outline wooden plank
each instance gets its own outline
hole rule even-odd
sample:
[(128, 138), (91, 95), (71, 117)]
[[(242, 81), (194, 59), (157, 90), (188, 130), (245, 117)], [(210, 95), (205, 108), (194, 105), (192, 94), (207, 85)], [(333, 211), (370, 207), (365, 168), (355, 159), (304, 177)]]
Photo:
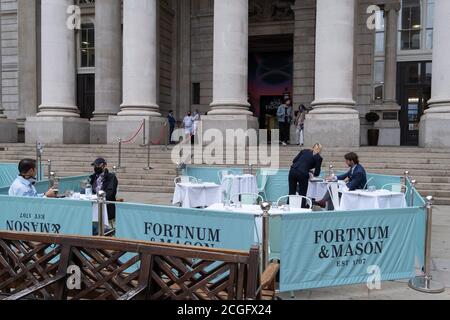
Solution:
[(50, 286), (65, 279), (66, 275), (64, 274), (59, 274), (53, 278), (49, 278), (42, 282), (38, 283), (31, 287), (8, 297), (3, 300), (19, 300)]

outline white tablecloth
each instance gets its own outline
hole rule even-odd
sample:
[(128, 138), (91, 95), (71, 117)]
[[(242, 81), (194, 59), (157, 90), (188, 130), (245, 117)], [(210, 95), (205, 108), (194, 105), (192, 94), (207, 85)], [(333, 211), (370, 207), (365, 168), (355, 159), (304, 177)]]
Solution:
[[(98, 206), (96, 202), (97, 200), (97, 196), (93, 195), (89, 197), (85, 195), (79, 195), (69, 198), (72, 200), (88, 201), (92, 201), (92, 221), (94, 222), (98, 222)], [(107, 206), (105, 203), (103, 206), (103, 219), (104, 225), (105, 225), (109, 227), (110, 226), (107, 212)]]
[(327, 187), (328, 183), (326, 182), (311, 182), (310, 180), (308, 187), (307, 197), (312, 199), (316, 199), (318, 201), (322, 200), (325, 196), (328, 190)]
[[(242, 208), (230, 207), (226, 207), (221, 203), (215, 203), (204, 210), (215, 211), (222, 211), (239, 213), (243, 213), (247, 214), (254, 215), (262, 214), (262, 211), (259, 205), (242, 205)], [(273, 208), (268, 212), (271, 214), (278, 214), (301, 213), (310, 213), (313, 211), (309, 209), (293, 208), (291, 206), (290, 211), (287, 212), (277, 208)], [(255, 242), (262, 242), (262, 217), (255, 217), (255, 223), (256, 227), (255, 232)]]
[(186, 183), (178, 183), (175, 188), (173, 200), (173, 204), (181, 203), (183, 208), (189, 208), (206, 207), (215, 203), (222, 203), (222, 191), (221, 186), (213, 183), (204, 183), (200, 184)]
[(386, 190), (378, 190), (373, 192), (367, 191), (358, 190), (356, 191), (345, 191), (342, 193), (341, 204), (341, 210), (364, 210), (379, 209), (402, 208), (406, 208), (407, 206), (405, 195), (402, 193), (393, 192)]
[(258, 194), (257, 177), (253, 175), (247, 174), (245, 175), (227, 175), (223, 176), (222, 190), (227, 191), (228, 184), (230, 179), (232, 179), (232, 185), (230, 195), (231, 196), (238, 194), (248, 193), (253, 194)]

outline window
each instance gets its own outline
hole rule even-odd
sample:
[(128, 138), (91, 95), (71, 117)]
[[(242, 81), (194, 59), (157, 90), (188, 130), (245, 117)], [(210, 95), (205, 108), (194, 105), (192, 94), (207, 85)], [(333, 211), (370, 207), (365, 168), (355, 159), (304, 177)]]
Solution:
[(384, 15), (380, 15), (381, 21), (381, 27), (380, 29), (376, 29), (375, 38), (375, 55), (379, 55), (384, 56), (385, 50), (385, 20)]
[(422, 15), (421, 4), (421, 0), (402, 0), (402, 8), (400, 16), (400, 50), (420, 50), (421, 48)]
[(433, 38), (434, 18), (434, 5), (435, 7), (434, 1), (436, 0), (428, 0), (427, 3), (427, 8), (426, 29), (426, 49), (433, 49)]
[(374, 66), (374, 100), (377, 101), (382, 101), (384, 98), (384, 76), (385, 76), (384, 72), (385, 66), (385, 62), (383, 61), (375, 61)]
[(95, 67), (95, 30), (93, 24), (83, 24), (80, 31), (80, 68), (86, 68)]

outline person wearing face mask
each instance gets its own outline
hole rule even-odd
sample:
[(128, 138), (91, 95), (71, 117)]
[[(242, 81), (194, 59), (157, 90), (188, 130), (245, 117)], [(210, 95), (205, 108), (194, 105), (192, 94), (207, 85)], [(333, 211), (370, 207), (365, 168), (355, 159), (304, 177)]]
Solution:
[(19, 162), (18, 169), (19, 175), (14, 181), (10, 187), (9, 192), (9, 196), (24, 197), (40, 197), (55, 198), (56, 194), (52, 188), (44, 194), (38, 194), (35, 187), (37, 171), (36, 164), (36, 160), (30, 159), (24, 159)]
[[(115, 174), (109, 172), (107, 168), (107, 164), (106, 160), (102, 158), (98, 158), (91, 164), (94, 169), (94, 173), (89, 178), (92, 189), (93, 194), (98, 194), (99, 191), (104, 191), (106, 194), (106, 201), (116, 202), (116, 198), (118, 186), (118, 180)], [(115, 219), (116, 213), (116, 209), (114, 204), (107, 204), (108, 219), (111, 220)]]

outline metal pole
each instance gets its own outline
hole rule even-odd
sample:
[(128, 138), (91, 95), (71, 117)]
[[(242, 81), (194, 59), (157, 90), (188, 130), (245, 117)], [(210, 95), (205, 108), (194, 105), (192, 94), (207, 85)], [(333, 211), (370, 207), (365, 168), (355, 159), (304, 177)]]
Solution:
[[(409, 175), (409, 171), (405, 171), (404, 174), (403, 181), (404, 179), (403, 184), (403, 185), (407, 187), (408, 183)], [(402, 186), (402, 193), (405, 193), (406, 195), (407, 190), (408, 189), (404, 190), (405, 187)]]
[(55, 172), (50, 172), (49, 177), (49, 189), (52, 189), (54, 187), (55, 183)]
[(250, 166), (250, 175), (253, 175), (253, 164), (248, 165)]
[(414, 207), (414, 191), (416, 187), (417, 183), (416, 179), (411, 181), (410, 192), (410, 207)]
[(120, 137), (118, 140), (119, 145), (118, 146), (118, 166), (116, 167), (121, 168), (121, 161), (122, 145), (122, 140)]
[(106, 202), (105, 197), (106, 199), (106, 194), (104, 191), (100, 191), (99, 190), (97, 203), (98, 207), (98, 236), (104, 236), (104, 226), (103, 221), (104, 209), (104, 205)]
[(427, 211), (427, 222), (425, 250), (425, 266), (424, 275), (417, 277), (409, 281), (409, 287), (415, 290), (425, 293), (441, 293), (445, 291), (444, 286), (438, 282), (434, 281), (431, 274), (431, 252), (432, 230), (432, 223), (433, 201), (433, 197), (428, 195), (426, 207)]
[(268, 267), (269, 263), (269, 219), (270, 217), (269, 212), (271, 208), (271, 203), (267, 202), (263, 202), (261, 205), (261, 209), (263, 210), (262, 220), (263, 218), (263, 239), (262, 258), (262, 262), (263, 270), (264, 270)]
[(150, 161), (151, 147), (151, 134), (150, 129), (151, 131), (150, 124), (150, 119), (149, 121), (148, 136), (147, 151), (147, 166), (143, 169), (149, 171), (153, 169), (150, 165)]
[(143, 145), (147, 144), (146, 143), (146, 123), (144, 118), (143, 123)]
[(48, 180), (50, 181), (52, 169), (52, 162), (49, 158), (48, 163)]

